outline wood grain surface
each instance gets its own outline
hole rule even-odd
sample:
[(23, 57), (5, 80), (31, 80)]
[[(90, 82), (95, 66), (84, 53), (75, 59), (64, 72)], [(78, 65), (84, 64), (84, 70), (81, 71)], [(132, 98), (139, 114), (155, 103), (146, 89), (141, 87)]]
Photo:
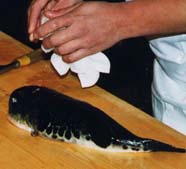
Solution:
[[(39, 85), (49, 87), (65, 94), (88, 102), (104, 111), (109, 115), (131, 131), (140, 136), (157, 139), (179, 147), (186, 147), (186, 137), (173, 130), (126, 102), (112, 95), (106, 91), (96, 86), (86, 89), (82, 89), (76, 76), (69, 74), (63, 77), (58, 76), (53, 68), (51, 67), (50, 62), (45, 60), (46, 61), (40, 61), (34, 64), (17, 69), (0, 75), (0, 169), (126, 169), (186, 169), (186, 154), (176, 153), (165, 153), (161, 152), (155, 153), (114, 153), (102, 151), (99, 151), (76, 145), (49, 140), (39, 137), (31, 137), (29, 133), (14, 126), (7, 120), (8, 104), (9, 97), (12, 91), (19, 87), (27, 85)], [(24, 54), (31, 50), (31, 49), (10, 37), (2, 32), (0, 32), (0, 64), (7, 64), (15, 58)]]

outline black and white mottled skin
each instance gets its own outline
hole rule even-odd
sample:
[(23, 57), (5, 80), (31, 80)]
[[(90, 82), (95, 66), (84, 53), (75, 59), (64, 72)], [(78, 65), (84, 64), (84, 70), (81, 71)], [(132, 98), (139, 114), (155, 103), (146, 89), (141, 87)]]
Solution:
[(149, 139), (139, 137), (135, 135), (119, 124), (107, 115), (102, 111), (95, 107), (85, 102), (69, 97), (58, 92), (44, 87), (34, 86), (26, 86), (15, 90), (11, 95), (9, 101), (9, 117), (10, 121), (19, 127), (25, 129), (29, 131), (34, 135), (38, 135), (46, 137), (51, 139), (74, 143), (94, 148), (98, 148), (110, 151), (116, 151), (123, 152), (121, 151), (132, 152), (154, 152), (158, 151), (177, 152), (185, 152), (185, 149), (177, 148), (167, 144), (157, 141)]

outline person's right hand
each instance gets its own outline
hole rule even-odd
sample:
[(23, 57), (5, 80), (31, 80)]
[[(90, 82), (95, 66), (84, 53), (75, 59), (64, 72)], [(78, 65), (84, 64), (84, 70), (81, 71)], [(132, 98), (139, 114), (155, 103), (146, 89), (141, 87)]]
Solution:
[(33, 40), (32, 35), (35, 29), (39, 27), (41, 23), (41, 17), (43, 13), (49, 10), (53, 10), (55, 11), (72, 6), (77, 3), (81, 1), (82, 0), (33, 0), (28, 10), (28, 33), (30, 34), (30, 38), (31, 42)]

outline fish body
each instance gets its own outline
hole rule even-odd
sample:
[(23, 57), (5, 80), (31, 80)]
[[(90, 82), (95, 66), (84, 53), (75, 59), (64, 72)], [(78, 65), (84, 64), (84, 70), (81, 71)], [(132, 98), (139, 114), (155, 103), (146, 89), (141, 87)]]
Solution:
[(26, 86), (15, 90), (12, 93), (9, 100), (9, 120), (14, 124), (21, 128), (30, 131), (34, 135), (38, 135), (52, 139), (72, 143), (83, 145), (88, 147), (97, 148), (110, 151), (123, 152), (123, 151), (130, 152), (154, 152), (158, 151), (177, 152), (185, 152), (185, 149), (175, 147), (155, 140), (143, 138), (137, 136), (129, 131), (103, 112), (103, 111), (93, 106), (86, 102), (81, 101), (65, 95), (54, 90), (45, 87), (35, 86)]

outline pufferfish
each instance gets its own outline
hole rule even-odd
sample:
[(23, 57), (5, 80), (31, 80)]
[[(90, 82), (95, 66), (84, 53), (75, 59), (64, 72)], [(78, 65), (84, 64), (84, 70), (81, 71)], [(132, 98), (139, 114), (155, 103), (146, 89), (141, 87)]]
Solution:
[(70, 143), (74, 143), (91, 148), (96, 148), (108, 151), (119, 152), (155, 152), (159, 151), (170, 152), (185, 152), (185, 149), (175, 147), (162, 142), (150, 139), (140, 137), (134, 134), (118, 123), (101, 110), (90, 104), (86, 102), (78, 100), (63, 94), (51, 89), (45, 87), (35, 86), (24, 86), (13, 91), (9, 99), (9, 112), (8, 116), (10, 121), (17, 126), (23, 129), (30, 131), (32, 135), (38, 135), (55, 140), (62, 141)]

